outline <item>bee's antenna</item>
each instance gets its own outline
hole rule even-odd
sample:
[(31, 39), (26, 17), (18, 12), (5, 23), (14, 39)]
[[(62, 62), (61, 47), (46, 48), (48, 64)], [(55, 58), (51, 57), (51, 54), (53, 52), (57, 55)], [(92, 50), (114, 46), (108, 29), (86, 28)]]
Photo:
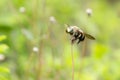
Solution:
[(69, 27), (71, 25), (67, 24), (63, 24), (66, 26), (64, 27)]

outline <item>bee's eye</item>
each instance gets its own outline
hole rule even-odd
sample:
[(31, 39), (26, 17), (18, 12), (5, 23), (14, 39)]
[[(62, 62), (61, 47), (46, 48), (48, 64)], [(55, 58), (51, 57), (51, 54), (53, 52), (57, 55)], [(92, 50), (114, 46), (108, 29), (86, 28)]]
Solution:
[(72, 34), (73, 36), (73, 29), (69, 32), (71, 36)]
[(67, 32), (71, 32), (72, 29), (68, 27), (67, 30)]

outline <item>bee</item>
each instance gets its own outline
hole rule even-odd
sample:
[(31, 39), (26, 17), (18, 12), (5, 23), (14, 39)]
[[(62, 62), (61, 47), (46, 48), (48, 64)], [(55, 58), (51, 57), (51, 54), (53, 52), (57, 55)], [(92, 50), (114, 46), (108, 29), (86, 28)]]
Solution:
[(71, 35), (71, 42), (73, 43), (78, 40), (77, 44), (78, 44), (82, 41), (84, 41), (86, 37), (92, 40), (96, 40), (95, 39), (93, 36), (82, 31), (79, 27), (75, 26), (71, 26), (67, 25), (68, 26), (66, 30), (66, 34), (67, 33)]

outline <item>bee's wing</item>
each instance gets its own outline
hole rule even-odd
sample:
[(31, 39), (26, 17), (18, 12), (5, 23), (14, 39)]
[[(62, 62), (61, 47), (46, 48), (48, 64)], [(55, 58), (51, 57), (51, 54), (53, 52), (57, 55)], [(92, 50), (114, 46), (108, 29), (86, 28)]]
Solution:
[(85, 33), (84, 33), (86, 37), (90, 39), (95, 40), (95, 38), (89, 34)]

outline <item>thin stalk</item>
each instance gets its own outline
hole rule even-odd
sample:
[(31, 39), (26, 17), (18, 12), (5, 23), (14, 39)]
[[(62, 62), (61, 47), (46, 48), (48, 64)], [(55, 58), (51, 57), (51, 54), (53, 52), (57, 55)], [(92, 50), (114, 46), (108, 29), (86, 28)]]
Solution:
[(72, 80), (74, 80), (74, 61), (73, 48), (73, 44), (71, 42), (71, 50), (72, 62)]

